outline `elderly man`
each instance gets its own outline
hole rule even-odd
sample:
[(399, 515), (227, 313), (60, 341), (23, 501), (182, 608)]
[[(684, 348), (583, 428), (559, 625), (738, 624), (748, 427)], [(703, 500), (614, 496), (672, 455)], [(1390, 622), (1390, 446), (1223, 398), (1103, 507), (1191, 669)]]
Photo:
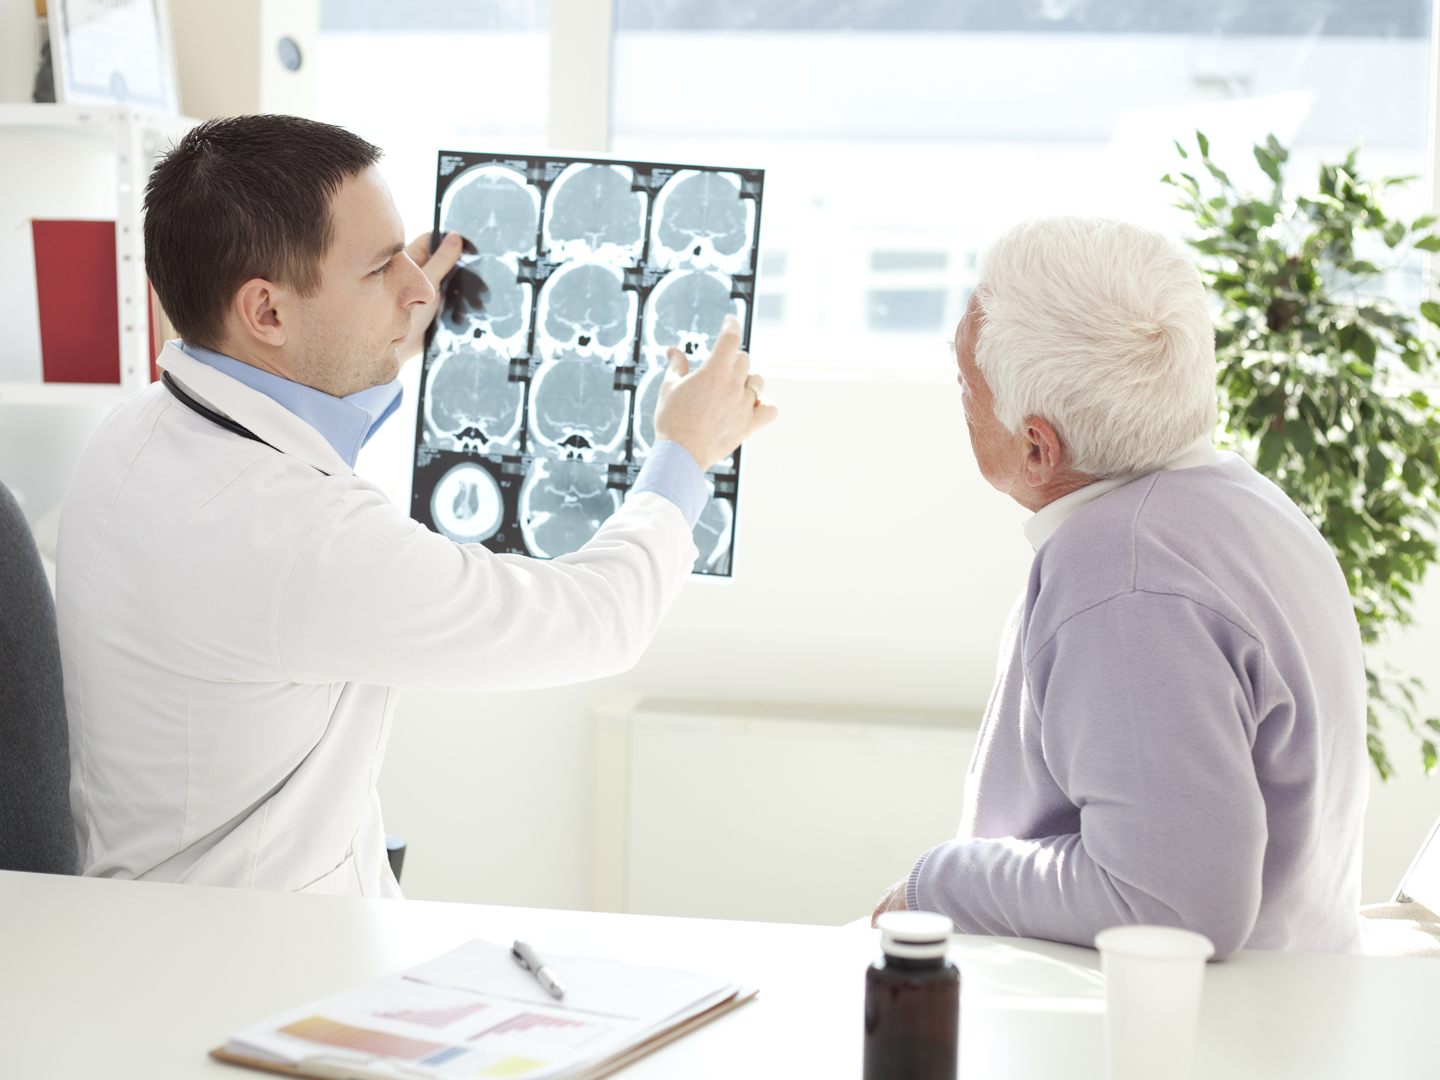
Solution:
[(1281, 491), (1238, 457), (1211, 448), (1216, 412), (1212, 331), (1199, 275), (1174, 244), (1140, 227), (1104, 220), (1060, 218), (1026, 222), (990, 248), (954, 345), (974, 457), (986, 481), (1035, 513), (1023, 529), (1037, 553), (1002, 640), (998, 674), (971, 764), (959, 837), (925, 853), (878, 907), (943, 911), (965, 932), (1036, 937), (1085, 944), (1112, 924), (1155, 923), (1191, 928), (1212, 938), (1220, 957), (1242, 948), (1355, 951), (1362, 823), (1366, 794), (1366, 687), (1358, 633), (1343, 575), (1323, 538)]

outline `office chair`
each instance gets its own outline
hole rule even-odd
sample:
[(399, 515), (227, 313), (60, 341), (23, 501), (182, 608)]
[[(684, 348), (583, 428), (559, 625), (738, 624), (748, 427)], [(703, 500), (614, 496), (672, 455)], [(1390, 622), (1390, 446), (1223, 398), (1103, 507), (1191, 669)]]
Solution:
[(385, 836), (388, 859), (392, 873), (398, 885), (401, 875), (408, 845), (406, 841), (400, 838), (387, 834)]
[(78, 854), (69, 798), (68, 734), (54, 602), (30, 528), (9, 490), (0, 483), (0, 869), (65, 874), (77, 873)]
[(1437, 820), (1396, 889), (1390, 903), (1370, 905), (1360, 908), (1368, 951), (1385, 955), (1440, 957), (1440, 889), (1440, 819)]

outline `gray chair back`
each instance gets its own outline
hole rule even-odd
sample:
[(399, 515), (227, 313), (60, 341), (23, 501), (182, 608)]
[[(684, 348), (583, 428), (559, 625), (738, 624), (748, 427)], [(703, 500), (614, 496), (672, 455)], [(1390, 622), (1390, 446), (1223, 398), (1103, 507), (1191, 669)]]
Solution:
[(0, 483), (0, 869), (65, 874), (77, 873), (77, 846), (69, 799), (68, 733), (54, 603), (29, 525), (9, 490)]

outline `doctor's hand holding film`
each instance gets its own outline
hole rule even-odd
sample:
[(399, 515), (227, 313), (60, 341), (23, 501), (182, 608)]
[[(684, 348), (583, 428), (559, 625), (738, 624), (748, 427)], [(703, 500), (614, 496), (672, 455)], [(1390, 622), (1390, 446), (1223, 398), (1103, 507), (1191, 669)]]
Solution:
[(697, 369), (691, 372), (688, 356), (676, 347), (667, 351), (669, 366), (659, 393), (654, 426), (659, 438), (675, 441), (685, 448), (705, 472), (732, 453), (750, 434), (777, 419), (779, 408), (763, 397), (764, 378), (750, 371), (750, 356), (740, 349), (741, 333), (737, 318), (727, 315), (709, 358)]

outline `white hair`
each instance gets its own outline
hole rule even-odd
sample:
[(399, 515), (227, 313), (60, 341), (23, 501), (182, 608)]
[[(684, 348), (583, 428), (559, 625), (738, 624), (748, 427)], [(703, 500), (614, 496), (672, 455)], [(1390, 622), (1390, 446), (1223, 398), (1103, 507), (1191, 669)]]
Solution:
[(1018, 432), (1028, 417), (1042, 417), (1055, 429), (1074, 469), (1098, 479), (1154, 471), (1200, 436), (1213, 432), (1217, 418), (1214, 337), (1204, 289), (1195, 267), (1176, 244), (1156, 232), (1131, 224), (1098, 218), (1052, 217), (1027, 221), (1006, 232), (983, 253), (975, 295), (983, 316), (976, 345), (976, 363), (993, 393), (996, 417), (1010, 432)]

